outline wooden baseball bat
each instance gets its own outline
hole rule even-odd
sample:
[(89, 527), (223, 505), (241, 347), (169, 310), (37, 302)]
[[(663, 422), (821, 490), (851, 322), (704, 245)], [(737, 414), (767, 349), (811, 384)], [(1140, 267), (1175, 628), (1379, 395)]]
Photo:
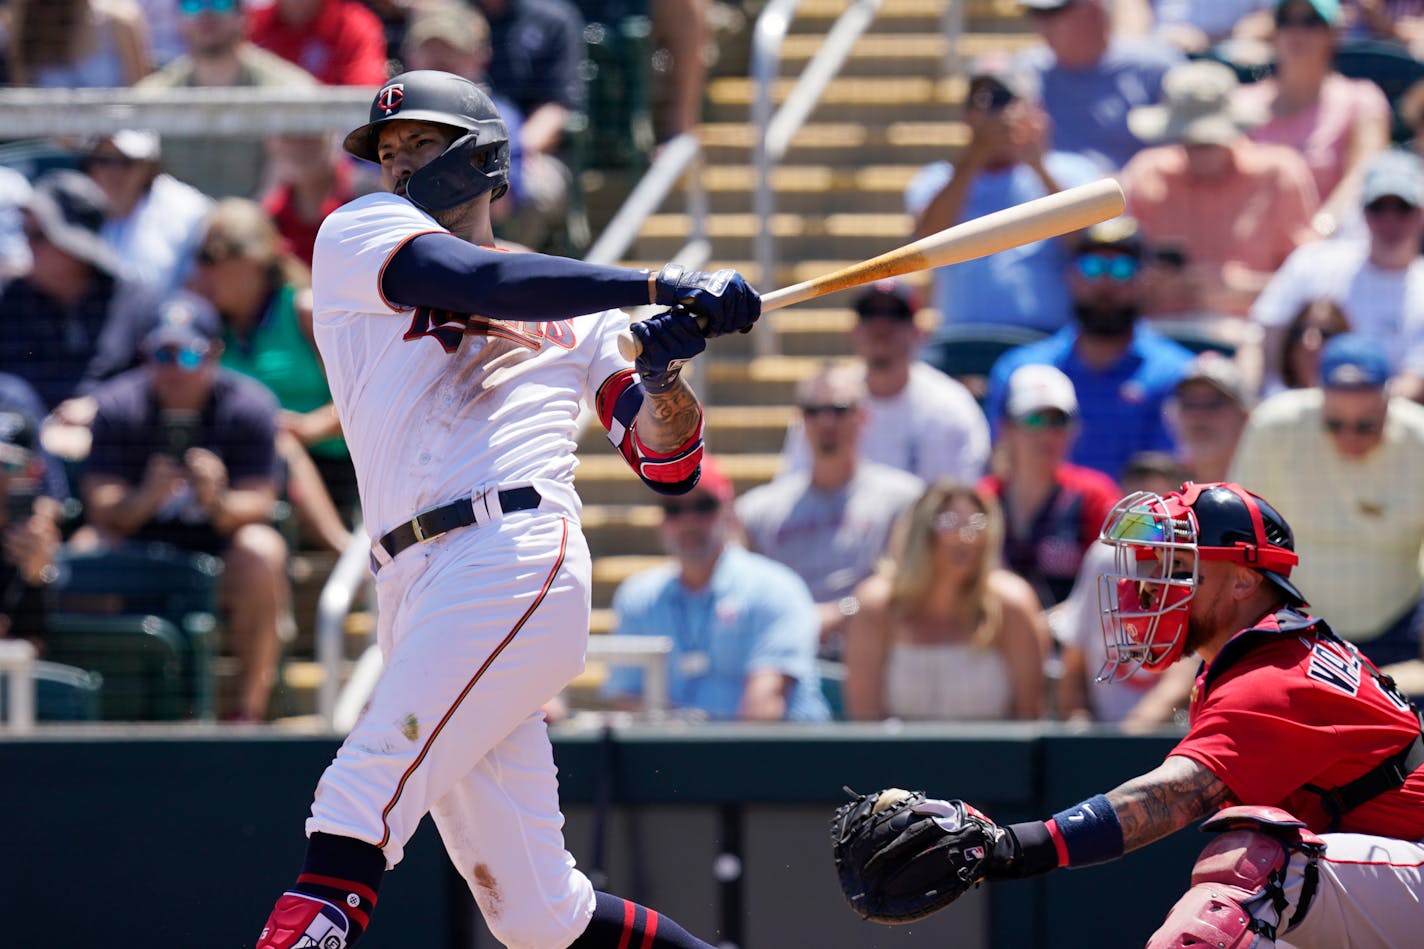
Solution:
[[(762, 295), (763, 313), (839, 291), (890, 277), (980, 258), (1028, 243), (1069, 233), (1118, 216), (1126, 205), (1121, 187), (1114, 179), (1105, 178), (963, 222), (883, 254), (812, 279)], [(619, 350), (626, 359), (635, 360), (642, 346), (630, 331), (620, 335)], [(705, 327), (705, 317), (698, 320)]]

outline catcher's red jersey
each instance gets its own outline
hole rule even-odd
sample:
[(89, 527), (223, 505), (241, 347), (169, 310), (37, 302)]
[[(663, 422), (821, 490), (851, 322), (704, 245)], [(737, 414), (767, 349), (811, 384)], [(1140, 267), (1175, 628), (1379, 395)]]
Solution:
[[(1303, 789), (1306, 784), (1333, 790), (1355, 779), (1404, 746), (1421, 731), (1419, 721), (1409, 705), (1383, 689), (1354, 648), (1318, 631), (1315, 620), (1284, 610), (1234, 638), (1199, 677), (1193, 693), (1189, 732), (1172, 753), (1192, 758), (1207, 767), (1229, 787), (1238, 803), (1281, 807), (1302, 819), (1317, 833), (1330, 831), (1330, 820), (1317, 794)], [(1336, 830), (1415, 840), (1424, 839), (1424, 769), (1419, 769), (1399, 789), (1383, 793), (1345, 814)]]

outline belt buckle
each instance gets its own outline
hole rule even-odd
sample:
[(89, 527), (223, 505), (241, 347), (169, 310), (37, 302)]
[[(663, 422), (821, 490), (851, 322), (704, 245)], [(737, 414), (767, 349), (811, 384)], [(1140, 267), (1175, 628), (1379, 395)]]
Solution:
[(420, 521), (421, 514), (411, 519), (410, 524), (412, 528), (413, 534), (417, 543), (423, 543), (427, 540), (427, 536)]

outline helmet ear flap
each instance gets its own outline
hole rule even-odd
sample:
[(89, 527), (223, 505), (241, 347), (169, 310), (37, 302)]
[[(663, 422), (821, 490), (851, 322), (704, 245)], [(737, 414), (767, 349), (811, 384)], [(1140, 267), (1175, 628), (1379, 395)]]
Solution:
[(503, 196), (508, 190), (510, 163), (509, 141), (503, 134), (503, 122), (487, 122), (459, 138), (440, 155), (412, 175), (406, 185), (408, 198), (419, 207), (431, 214), (449, 210), (474, 199), (486, 192), (492, 192), (492, 200)]

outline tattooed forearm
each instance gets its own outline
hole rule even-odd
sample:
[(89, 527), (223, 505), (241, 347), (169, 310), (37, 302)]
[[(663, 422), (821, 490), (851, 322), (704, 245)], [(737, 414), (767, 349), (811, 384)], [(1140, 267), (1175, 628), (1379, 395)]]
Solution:
[(1107, 794), (1117, 813), (1123, 830), (1125, 851), (1131, 851), (1166, 836), (1221, 807), (1229, 797), (1229, 789), (1209, 769), (1192, 759), (1181, 756), (1171, 756), (1151, 772), (1130, 780)]
[(679, 379), (668, 391), (655, 395), (646, 393), (637, 418), (637, 432), (644, 445), (653, 451), (672, 452), (682, 445), (697, 432), (702, 416), (701, 406), (693, 392), (684, 380)]

